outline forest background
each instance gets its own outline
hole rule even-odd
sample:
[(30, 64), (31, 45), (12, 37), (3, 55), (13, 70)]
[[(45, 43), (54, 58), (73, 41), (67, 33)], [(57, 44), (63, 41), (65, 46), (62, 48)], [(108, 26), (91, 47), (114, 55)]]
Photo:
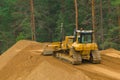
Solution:
[[(35, 23), (35, 29), (36, 27), (35, 33), (36, 37), (36, 41), (41, 42), (46, 42), (59, 41), (60, 35), (60, 31), (61, 23), (63, 23), (64, 27), (64, 35), (73, 35), (73, 32), (75, 28), (75, 13), (74, 0), (33, 0), (34, 7)], [(30, 0), (0, 0), (0, 54), (10, 47), (15, 43), (20, 40), (24, 39), (31, 40), (32, 33), (31, 28), (31, 15), (30, 4)], [(96, 42), (98, 43), (100, 49), (112, 48), (119, 49), (120, 51), (120, 0), (95, 0), (95, 25), (96, 25), (95, 29), (96, 35), (95, 33), (96, 38)], [(89, 30), (90, 29), (92, 29), (92, 19), (91, 4), (91, 0), (78, 0), (77, 2), (78, 6), (79, 20), (79, 29), (81, 28)]]

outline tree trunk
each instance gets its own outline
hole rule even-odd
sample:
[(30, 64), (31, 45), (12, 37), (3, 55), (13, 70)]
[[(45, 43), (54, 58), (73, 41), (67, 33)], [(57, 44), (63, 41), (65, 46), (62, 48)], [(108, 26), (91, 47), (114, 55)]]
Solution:
[(33, 0), (30, 0), (31, 13), (31, 26), (32, 36), (32, 40), (36, 40), (36, 37), (35, 32), (36, 34), (35, 29), (35, 22), (34, 11), (34, 7)]
[(62, 0), (62, 9), (61, 10), (63, 15), (64, 11), (64, 0)]
[(93, 35), (93, 42), (95, 42), (95, 26), (96, 28), (95, 21), (95, 1), (93, 0), (91, 1), (92, 5), (92, 28), (94, 32)]
[(118, 6), (118, 25), (120, 28), (120, 3)]
[(108, 22), (109, 28), (112, 24), (112, 21), (110, 16), (111, 14), (111, 0), (108, 0), (108, 13), (109, 15)]
[(78, 30), (78, 9), (77, 0), (74, 0), (75, 6), (76, 17), (75, 22), (76, 20), (76, 30)]
[(102, 49), (104, 49), (104, 43), (103, 45), (104, 41), (104, 35), (103, 22), (103, 17), (102, 4), (102, 0), (100, 0), (100, 17), (101, 21), (100, 19), (101, 32), (101, 39), (102, 45)]

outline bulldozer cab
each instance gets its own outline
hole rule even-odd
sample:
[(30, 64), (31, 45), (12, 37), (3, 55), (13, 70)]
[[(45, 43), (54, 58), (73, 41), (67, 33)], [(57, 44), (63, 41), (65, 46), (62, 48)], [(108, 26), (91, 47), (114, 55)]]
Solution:
[(79, 43), (92, 43), (93, 42), (93, 38), (92, 37), (93, 31), (91, 30), (77, 30), (76, 33), (77, 34), (76, 37), (76, 41)]

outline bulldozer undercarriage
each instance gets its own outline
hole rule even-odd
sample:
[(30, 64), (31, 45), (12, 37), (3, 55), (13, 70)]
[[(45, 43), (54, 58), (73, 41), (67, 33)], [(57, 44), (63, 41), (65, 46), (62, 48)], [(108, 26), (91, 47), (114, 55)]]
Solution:
[(71, 57), (68, 52), (68, 55), (67, 53), (65, 54), (58, 51), (55, 51), (53, 54), (53, 56), (62, 60), (66, 61), (75, 65), (81, 64), (82, 62), (82, 58), (80, 54), (75, 51), (75, 50), (71, 48), (70, 52), (71, 50), (73, 54)]
[[(67, 53), (63, 53), (60, 51), (55, 51), (53, 52), (53, 56), (61, 60), (63, 60), (73, 64), (74, 65), (78, 65), (82, 63), (82, 58), (80, 54), (78, 53), (80, 52), (76, 52), (72, 47), (70, 50), (73, 54), (71, 57), (68, 52), (68, 55)], [(98, 64), (101, 62), (101, 59), (99, 51), (92, 51), (90, 55), (90, 59), (89, 60), (91, 63)]]

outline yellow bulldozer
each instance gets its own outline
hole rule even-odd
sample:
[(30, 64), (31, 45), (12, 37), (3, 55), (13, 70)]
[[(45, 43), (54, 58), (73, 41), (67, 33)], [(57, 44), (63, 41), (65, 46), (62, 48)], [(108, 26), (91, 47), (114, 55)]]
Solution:
[(54, 42), (49, 45), (48, 46), (48, 47), (52, 47), (51, 51), (50, 49), (49, 51), (47, 48), (43, 51), (43, 55), (48, 55), (52, 54), (55, 57), (60, 59), (65, 60), (73, 64), (81, 64), (83, 60), (87, 60), (93, 63), (99, 63), (101, 62), (101, 58), (100, 53), (99, 53), (97, 44), (94, 42), (93, 41), (93, 31), (91, 30), (75, 30), (74, 32), (74, 36), (65, 36), (65, 39), (59, 42)]

